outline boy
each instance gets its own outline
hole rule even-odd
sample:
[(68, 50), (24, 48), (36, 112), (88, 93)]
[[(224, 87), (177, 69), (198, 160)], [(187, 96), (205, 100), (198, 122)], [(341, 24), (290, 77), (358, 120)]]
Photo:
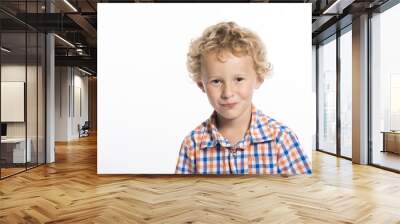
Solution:
[(265, 115), (252, 104), (252, 98), (253, 90), (259, 88), (270, 69), (269, 64), (266, 59), (264, 46), (260, 39), (252, 32), (239, 26), (233, 22), (222, 22), (206, 29), (201, 37), (192, 42), (188, 55), (187, 65), (193, 79), (201, 90), (206, 94), (210, 103), (213, 107), (214, 111), (210, 118), (194, 129), (183, 141), (180, 151), (175, 173), (180, 174), (280, 174), (287, 175), (307, 173), (311, 174), (311, 167), (308, 157), (303, 151), (295, 134), (287, 127)]

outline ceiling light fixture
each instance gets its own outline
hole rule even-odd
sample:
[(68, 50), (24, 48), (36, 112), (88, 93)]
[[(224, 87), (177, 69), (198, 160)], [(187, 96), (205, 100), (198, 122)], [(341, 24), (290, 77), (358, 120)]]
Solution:
[(75, 48), (75, 45), (74, 45), (65, 39), (60, 36), (56, 34), (54, 34), (56, 37), (68, 45), (74, 48)]
[(83, 55), (83, 50), (81, 48), (77, 48), (76, 51), (79, 55)]
[(354, 2), (356, 0), (337, 0), (325, 10), (324, 11), (322, 14), (342, 14), (344, 9)]
[(92, 74), (87, 71), (82, 69), (78, 67), (78, 71), (79, 70), (84, 73), (90, 75), (88, 76), (92, 76)]
[(1, 47), (1, 49), (0, 47), (1, 51), (3, 51), (7, 53), (10, 53), (12, 51), (4, 47)]
[(78, 12), (78, 10), (69, 2), (67, 1), (69, 0), (64, 0), (64, 1), (73, 11)]

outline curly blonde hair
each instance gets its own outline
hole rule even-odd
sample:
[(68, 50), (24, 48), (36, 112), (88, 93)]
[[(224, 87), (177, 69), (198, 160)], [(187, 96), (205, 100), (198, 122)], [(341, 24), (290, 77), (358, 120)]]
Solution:
[(201, 65), (203, 56), (208, 53), (216, 52), (218, 60), (222, 61), (222, 56), (224, 52), (228, 51), (237, 57), (249, 55), (253, 60), (256, 73), (260, 79), (264, 79), (267, 74), (272, 70), (271, 65), (267, 60), (265, 47), (260, 38), (253, 32), (245, 28), (239, 26), (233, 22), (222, 22), (209, 27), (203, 32), (202, 36), (192, 41), (187, 56), (187, 67), (190, 73), (191, 78), (196, 82), (201, 81)]

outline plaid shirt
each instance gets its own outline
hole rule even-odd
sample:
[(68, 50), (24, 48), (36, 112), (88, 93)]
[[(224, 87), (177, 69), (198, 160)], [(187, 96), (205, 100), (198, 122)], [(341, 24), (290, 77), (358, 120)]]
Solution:
[(252, 106), (251, 124), (243, 139), (233, 146), (217, 129), (215, 124), (216, 112), (207, 120), (190, 133), (184, 140), (181, 147), (175, 173), (178, 174), (286, 174), (290, 175), (295, 174), (312, 174), (310, 161), (302, 149), (296, 135), (286, 126), (267, 116)]

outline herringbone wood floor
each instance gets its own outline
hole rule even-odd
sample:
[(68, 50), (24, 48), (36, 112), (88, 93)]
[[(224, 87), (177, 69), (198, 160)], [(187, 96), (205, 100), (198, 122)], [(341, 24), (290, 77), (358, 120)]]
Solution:
[(239, 177), (194, 177), (122, 175), (114, 176), (97, 176), (96, 171), (96, 137), (91, 137), (66, 144), (56, 144), (56, 163), (36, 168), (4, 180), (0, 181), (0, 223), (172, 223), (381, 223), (400, 223), (400, 175), (368, 166), (353, 165), (350, 161), (336, 158), (316, 151), (313, 155), (314, 176), (308, 177), (245, 176)]

